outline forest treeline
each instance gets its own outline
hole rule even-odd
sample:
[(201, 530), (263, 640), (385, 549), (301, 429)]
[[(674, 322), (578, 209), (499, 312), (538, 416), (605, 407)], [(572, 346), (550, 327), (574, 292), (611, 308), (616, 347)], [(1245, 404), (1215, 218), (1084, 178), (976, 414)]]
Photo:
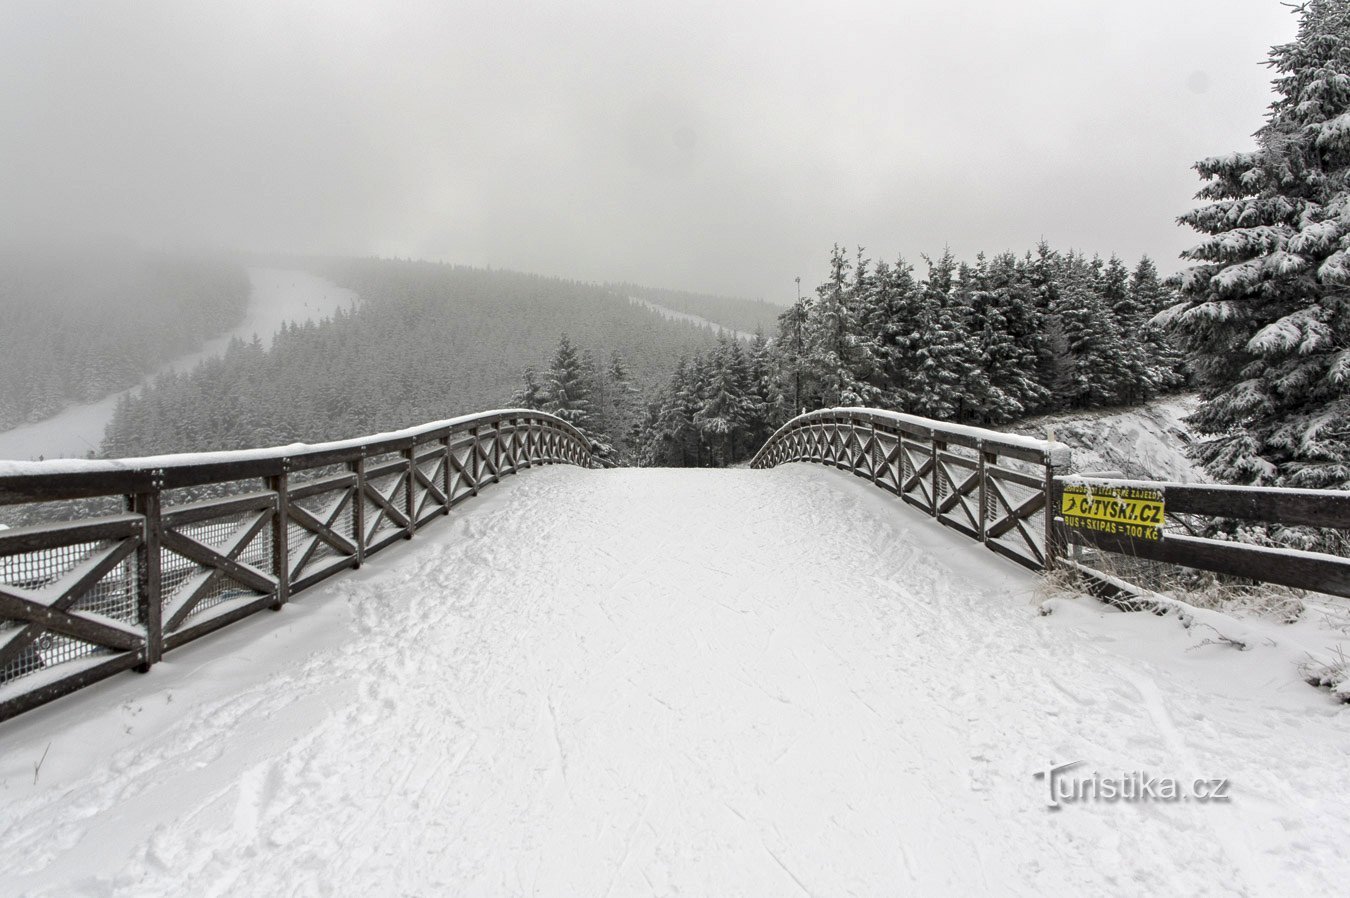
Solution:
[(133, 385), (164, 364), (197, 348), (203, 341), (231, 329), (243, 319), (249, 296), (249, 280), (241, 265), (226, 260), (145, 253), (122, 246), (61, 251), (0, 251), (0, 386), (0, 430), (48, 417), (73, 404), (94, 401)]
[(319, 322), (285, 328), (269, 347), (237, 341), (221, 357), (206, 361), (189, 373), (165, 375), (118, 405), (101, 450), (108, 456), (237, 448), (340, 438), (388, 430), (507, 405), (523, 368), (551, 352), (562, 330), (573, 334), (579, 343), (619, 353), (634, 388), (648, 393), (683, 357), (715, 344), (714, 329), (665, 319), (597, 285), (512, 272), (433, 263), (387, 260), (329, 260), (311, 268), (361, 296), (356, 307)]
[(1007, 253), (959, 264), (950, 253), (929, 260), (921, 278), (907, 262), (879, 263), (834, 248), (827, 281), (779, 315), (775, 337), (745, 342), (723, 338), (713, 347), (682, 357), (640, 411), (618, 416), (593, 414), (599, 395), (587, 393), (588, 377), (568, 378), (558, 352), (542, 379), (533, 369), (526, 376), (534, 388), (517, 396), (570, 419), (631, 464), (717, 467), (748, 459), (775, 428), (798, 412), (837, 406), (873, 406), (955, 422), (998, 425), (1045, 412), (1141, 402), (1184, 383), (1184, 356), (1152, 318), (1177, 301), (1147, 257), (1130, 269), (1118, 258), (1090, 260), (1075, 252), (1060, 253), (1043, 244), (1022, 257)]

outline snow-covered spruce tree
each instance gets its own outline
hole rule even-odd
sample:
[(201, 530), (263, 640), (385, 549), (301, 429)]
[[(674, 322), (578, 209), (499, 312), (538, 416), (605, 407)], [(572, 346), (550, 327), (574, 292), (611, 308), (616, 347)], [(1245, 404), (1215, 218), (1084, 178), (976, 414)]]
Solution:
[(1130, 404), (1142, 402), (1155, 396), (1159, 390), (1150, 359), (1150, 349), (1146, 341), (1146, 329), (1154, 311), (1138, 307), (1130, 290), (1130, 273), (1120, 258), (1114, 255), (1100, 268), (1096, 286), (1105, 306), (1114, 317), (1118, 336), (1115, 365), (1120, 379), (1116, 391), (1118, 400)]
[[(862, 330), (859, 313), (860, 296), (865, 296), (870, 287), (866, 261), (860, 257), (856, 268), (849, 262), (842, 248), (836, 245), (832, 252), (830, 278), (817, 289), (817, 298), (808, 310), (805, 369), (807, 384), (804, 388), (805, 405), (810, 408), (871, 405), (877, 398), (877, 391), (868, 381), (875, 363), (872, 345)], [(850, 269), (854, 271), (854, 279), (849, 278)]]
[(1088, 408), (1120, 402), (1131, 377), (1125, 357), (1127, 351), (1121, 332), (1098, 287), (1101, 276), (1100, 266), (1090, 263), (1074, 251), (1060, 258), (1057, 289), (1051, 312), (1062, 329), (1070, 355), (1067, 373), (1067, 394), (1055, 397), (1068, 407)]
[(1174, 304), (1177, 298), (1173, 289), (1161, 281), (1156, 266), (1149, 257), (1144, 256), (1131, 274), (1129, 289), (1131, 302), (1143, 317), (1141, 332), (1150, 371), (1149, 377), (1160, 391), (1176, 389), (1186, 382), (1186, 355), (1169, 332), (1151, 319), (1160, 312)]
[(913, 268), (901, 257), (892, 265), (878, 264), (872, 276), (873, 293), (863, 312), (862, 326), (875, 346), (876, 373), (874, 381), (880, 385), (881, 401), (885, 407), (905, 412), (914, 412), (918, 404), (920, 388), (916, 350), (919, 339), (919, 327), (922, 320), (922, 293), (913, 276)]
[(543, 388), (538, 379), (538, 375), (533, 366), (525, 368), (522, 373), (522, 385), (512, 396), (511, 405), (518, 408), (537, 409), (543, 408)]
[(971, 327), (979, 347), (982, 368), (989, 386), (989, 398), (979, 416), (984, 423), (1003, 423), (1026, 415), (1046, 404), (1048, 392), (1037, 379), (1043, 324), (1035, 306), (1031, 288), (1012, 253), (1003, 253), (991, 260), (981, 258), (971, 273), (971, 282), (967, 287), (970, 303)]
[(591, 397), (591, 386), (584, 362), (566, 335), (562, 334), (548, 372), (544, 409), (587, 433), (593, 425), (593, 415)]
[(922, 288), (922, 304), (913, 351), (916, 362), (916, 412), (924, 416), (947, 421), (961, 421), (968, 417), (973, 408), (982, 405), (989, 392), (989, 386), (981, 365), (979, 349), (970, 328), (968, 309), (958, 292), (957, 263), (949, 250), (936, 261), (924, 257), (930, 269)]
[(778, 364), (779, 375), (783, 384), (784, 400), (791, 415), (799, 414), (805, 408), (806, 364), (806, 340), (809, 317), (810, 297), (799, 297), (792, 305), (777, 317), (778, 332), (774, 347), (774, 356)]
[(1208, 202), (1179, 219), (1207, 237), (1182, 255), (1196, 264), (1181, 276), (1182, 301), (1159, 316), (1184, 340), (1204, 403), (1191, 421), (1208, 439), (1198, 444), (1197, 455), (1212, 475), (1231, 482), (1350, 489), (1350, 4), (1340, 0), (1312, 0), (1296, 9), (1301, 19), (1296, 39), (1271, 50), (1275, 97), (1253, 150), (1203, 160), (1195, 166), (1207, 184), (1196, 197)]

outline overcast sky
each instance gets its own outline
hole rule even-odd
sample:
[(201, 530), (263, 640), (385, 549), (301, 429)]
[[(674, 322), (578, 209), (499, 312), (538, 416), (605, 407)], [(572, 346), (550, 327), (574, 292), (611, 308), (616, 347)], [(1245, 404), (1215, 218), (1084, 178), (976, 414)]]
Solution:
[(1266, 50), (1294, 35), (1295, 17), (1275, 0), (882, 0), (862, 2), (481, 2), (64, 2), (0, 0), (0, 226), (10, 235), (68, 231), (125, 234), (147, 243), (422, 257), (598, 280), (618, 280), (786, 301), (796, 274), (815, 284), (831, 244), (865, 245), (873, 257), (1029, 249), (1043, 236), (1057, 247), (1135, 258), (1149, 252), (1169, 271), (1193, 235), (1173, 224), (1199, 186), (1190, 166), (1199, 157), (1249, 147), (1270, 98)]

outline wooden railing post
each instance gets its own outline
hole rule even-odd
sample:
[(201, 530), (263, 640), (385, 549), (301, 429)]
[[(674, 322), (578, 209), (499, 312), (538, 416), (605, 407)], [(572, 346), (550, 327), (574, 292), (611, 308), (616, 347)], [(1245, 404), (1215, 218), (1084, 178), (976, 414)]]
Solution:
[(144, 536), (137, 550), (137, 574), (136, 593), (138, 622), (145, 628), (146, 642), (143, 662), (136, 669), (144, 673), (163, 657), (161, 540), (163, 529), (161, 514), (161, 494), (159, 488), (162, 472), (156, 472), (153, 489), (130, 497), (131, 511), (144, 517)]
[(417, 527), (416, 516), (417, 505), (416, 500), (416, 444), (402, 451), (406, 462), (404, 501), (407, 524), (404, 529), (404, 539), (412, 539)]
[[(272, 523), (272, 560), (274, 573), (277, 581), (277, 590), (272, 609), (279, 610), (289, 600), (290, 588), (289, 543), (289, 504), (288, 475), (284, 470), (283, 473), (266, 478), (268, 488), (276, 494), (276, 503)], [(283, 466), (288, 469), (289, 465), (283, 461)]]
[(946, 443), (931, 436), (931, 450), (932, 468), (930, 481), (931, 515), (936, 518), (939, 514), (942, 480), (940, 458), (940, 453), (946, 449)]
[(364, 563), (366, 551), (366, 540), (365, 509), (366, 505), (365, 448), (361, 447), (361, 456), (349, 463), (349, 467), (356, 477), (355, 492), (353, 504), (353, 520), (354, 540), (357, 551), (357, 557), (356, 568), (361, 567)]
[(992, 493), (988, 486), (990, 478), (988, 469), (989, 465), (997, 463), (998, 457), (996, 453), (986, 451), (984, 439), (977, 442), (978, 462), (978, 478), (979, 538), (981, 542), (988, 542), (988, 526), (991, 515), (990, 505), (992, 497)]
[(500, 483), (501, 457), (501, 422), (497, 421), (492, 424), (493, 432), (492, 448), (493, 466), (493, 483)]
[(452, 439), (448, 432), (440, 441), (442, 448), (442, 487), (445, 498), (442, 508), (442, 513), (448, 515), (451, 509), (453, 479), (451, 459), (452, 451), (451, 447)]
[(476, 497), (479, 492), (479, 483), (481, 475), (481, 444), (478, 427), (470, 428), (469, 432), (472, 442), (472, 448), (470, 454), (471, 463), (470, 467), (473, 484), (471, 490), (471, 495)]
[(1044, 535), (1045, 555), (1044, 570), (1054, 570), (1058, 559), (1064, 552), (1062, 533), (1056, 523), (1056, 517), (1062, 504), (1062, 484), (1056, 479), (1057, 470), (1053, 463), (1053, 450), (1047, 450), (1045, 463), (1044, 488), (1046, 499), (1044, 517), (1045, 531)]

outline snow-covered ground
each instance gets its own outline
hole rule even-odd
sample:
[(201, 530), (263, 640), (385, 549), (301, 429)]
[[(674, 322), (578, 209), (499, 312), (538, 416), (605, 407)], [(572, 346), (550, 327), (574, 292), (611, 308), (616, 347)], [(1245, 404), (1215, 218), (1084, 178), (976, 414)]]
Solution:
[[(844, 472), (794, 464), (767, 471), (537, 469), (512, 478), (359, 571), (171, 655), (148, 675), (123, 675), (0, 726), (0, 894), (7, 895), (838, 895), (1339, 895), (1349, 880), (1350, 713), (1260, 645), (1241, 653), (1169, 618), (1113, 612), (1089, 599), (1055, 599), (1047, 617), (1042, 581)], [(1080, 803), (1050, 811), (1040, 769), (1082, 759), (1081, 772), (1229, 779), (1231, 802)]]
[(1199, 400), (1193, 393), (1164, 397), (1133, 408), (1071, 412), (1034, 418), (1012, 425), (1010, 429), (1018, 433), (1044, 438), (1049, 429), (1053, 429), (1054, 438), (1073, 447), (1073, 471), (1121, 471), (1126, 477), (1189, 483), (1207, 483), (1211, 479), (1186, 456), (1186, 447), (1195, 438), (1184, 418), (1196, 410)]
[(628, 301), (632, 304), (638, 305), (656, 313), (667, 320), (687, 322), (695, 325), (710, 327), (717, 333), (724, 333), (728, 336), (747, 341), (754, 339), (754, 334), (733, 329), (699, 316), (669, 308), (639, 297), (628, 296)]
[[(356, 301), (356, 294), (304, 271), (255, 268), (249, 270), (251, 293), (244, 320), (232, 331), (205, 343), (198, 351), (180, 357), (165, 365), (147, 379), (169, 371), (187, 371), (206, 359), (223, 353), (233, 337), (249, 340), (256, 334), (268, 347), (276, 331), (291, 321), (318, 320)], [(53, 417), (0, 432), (0, 459), (80, 458), (97, 449), (120, 398), (135, 387), (91, 403), (69, 407)]]

